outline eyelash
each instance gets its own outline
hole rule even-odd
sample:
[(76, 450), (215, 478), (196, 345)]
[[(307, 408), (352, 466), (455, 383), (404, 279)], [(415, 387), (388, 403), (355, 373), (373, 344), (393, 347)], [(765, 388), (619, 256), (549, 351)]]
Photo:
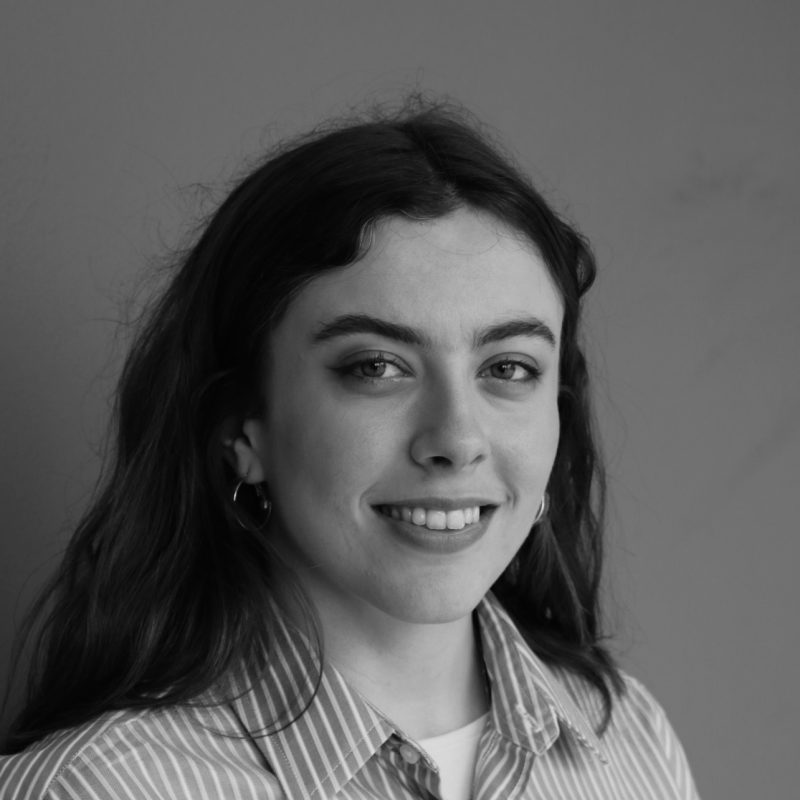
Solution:
[[(346, 377), (352, 378), (365, 383), (373, 384), (379, 382), (397, 380), (398, 378), (407, 376), (409, 372), (405, 366), (398, 360), (388, 354), (379, 351), (375, 351), (364, 355), (356, 360), (347, 363), (336, 370)], [(358, 375), (356, 371), (366, 365), (376, 365), (378, 364), (393, 366), (400, 371), (403, 375), (386, 378), (382, 375), (376, 376)]]
[(507, 358), (503, 358), (492, 363), (482, 370), (481, 374), (489, 372), (492, 368), (500, 366), (510, 366), (523, 368), (527, 376), (516, 380), (512, 379), (496, 378), (505, 383), (527, 383), (537, 381), (541, 378), (541, 370), (536, 366), (528, 362), (516, 359)]
[[(336, 370), (342, 375), (364, 383), (373, 384), (397, 380), (410, 374), (410, 370), (400, 361), (387, 353), (376, 351), (364, 355), (356, 360), (347, 363)], [(502, 358), (485, 367), (479, 372), (479, 377), (494, 377), (488, 373), (494, 368), (502, 366), (520, 367), (526, 373), (525, 377), (517, 379), (495, 377), (499, 382), (509, 384), (525, 384), (538, 381), (541, 377), (541, 370), (533, 364), (518, 359)], [(358, 374), (358, 370), (366, 365), (377, 365), (390, 366), (395, 368), (402, 374), (388, 377), (382, 375), (368, 375)]]

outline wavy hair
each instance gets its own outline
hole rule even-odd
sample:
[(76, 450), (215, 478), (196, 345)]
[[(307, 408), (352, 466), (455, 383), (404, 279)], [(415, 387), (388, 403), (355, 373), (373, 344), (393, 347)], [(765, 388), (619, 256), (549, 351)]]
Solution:
[(598, 598), (602, 556), (603, 479), (592, 430), (586, 364), (579, 340), (581, 300), (595, 278), (595, 263), (585, 240), (551, 208), (510, 159), (465, 111), (417, 100), (400, 110), (328, 126), (274, 151), (235, 186), (175, 268), (170, 283), (151, 308), (128, 355), (118, 385), (106, 467), (95, 498), (72, 537), (60, 567), (32, 609), (22, 637), (32, 645), (27, 700), (8, 737), (4, 750), (14, 753), (51, 731), (76, 725), (114, 708), (159, 706), (190, 701), (216, 683), (237, 658), (258, 666), (268, 655), (274, 620), (266, 613), (283, 567), (266, 538), (240, 526), (229, 503), (236, 477), (223, 456), (224, 427), (259, 408), (259, 367), (269, 334), (297, 293), (324, 270), (352, 264), (364, 253), (374, 223), (393, 214), (431, 220), (463, 206), (487, 212), (526, 237), (537, 247), (561, 294), (565, 309), (561, 339), (559, 408), (561, 436), (548, 488), (551, 502), (547, 521), (536, 526), (493, 589), (538, 653), (547, 662), (580, 673), (600, 692), (608, 715), (621, 680), (600, 636)]

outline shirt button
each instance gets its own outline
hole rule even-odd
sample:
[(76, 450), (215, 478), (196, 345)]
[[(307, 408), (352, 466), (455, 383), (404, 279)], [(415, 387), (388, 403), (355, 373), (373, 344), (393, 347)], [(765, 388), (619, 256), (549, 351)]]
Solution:
[(399, 749), (400, 754), (404, 761), (409, 764), (412, 765), (418, 762), (421, 756), (417, 749), (407, 743), (403, 743)]

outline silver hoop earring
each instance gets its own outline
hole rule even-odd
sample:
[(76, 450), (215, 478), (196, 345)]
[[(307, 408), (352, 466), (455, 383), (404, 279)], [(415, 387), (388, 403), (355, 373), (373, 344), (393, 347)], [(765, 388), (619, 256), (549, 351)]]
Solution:
[(549, 501), (548, 493), (545, 492), (541, 500), (540, 505), (533, 523), (532, 527), (540, 523), (546, 515), (548, 509)]
[(239, 507), (243, 508), (246, 515), (245, 519), (251, 515), (244, 503), (241, 502), (239, 497), (242, 486), (247, 484), (244, 480), (240, 480), (235, 486), (232, 497), (234, 515), (237, 522), (243, 529), (258, 532), (263, 532), (268, 524), (271, 515), (272, 505), (266, 494), (265, 490), (260, 484), (255, 486), (254, 490), (257, 500), (257, 504), (263, 516), (261, 520), (257, 525), (247, 524), (242, 519), (239, 513)]

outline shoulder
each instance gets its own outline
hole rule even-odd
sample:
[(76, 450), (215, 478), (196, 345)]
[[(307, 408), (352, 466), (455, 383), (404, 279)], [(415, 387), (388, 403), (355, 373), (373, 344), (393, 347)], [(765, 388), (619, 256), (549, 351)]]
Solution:
[(19, 754), (12, 756), (4, 756), (0, 762), (0, 786), (4, 791), (3, 797), (12, 800), (45, 797), (59, 777), (69, 772), (86, 751), (105, 747), (116, 738), (116, 734), (137, 716), (123, 710), (106, 714), (80, 727), (56, 732), (35, 743)]
[[(664, 709), (649, 690), (638, 680), (623, 670), (620, 674), (623, 684), (622, 693), (613, 696), (613, 704), (611, 716), (606, 732), (632, 734), (644, 739), (663, 740), (670, 734), (674, 735), (669, 725)], [(601, 728), (604, 715), (604, 706), (599, 691), (582, 676), (566, 668), (551, 667), (552, 672), (556, 675), (561, 686), (565, 689), (575, 704), (595, 728)]]
[[(697, 794), (688, 761), (680, 741), (671, 724), (663, 707), (648, 689), (637, 679), (622, 671), (623, 692), (614, 698), (610, 720), (598, 739), (613, 769), (624, 762), (626, 768), (633, 767), (651, 776), (654, 780), (670, 787), (674, 797), (697, 799)], [(566, 671), (559, 671), (562, 683), (576, 703), (596, 729), (600, 729), (603, 707), (598, 692), (582, 678)]]
[(642, 683), (633, 677), (623, 673), (625, 690), (612, 714), (609, 735), (627, 743), (634, 748), (651, 755), (650, 763), (673, 782), (678, 796), (684, 798), (697, 798), (697, 792), (687, 758), (680, 740), (674, 730), (663, 707)]
[(666, 743), (675, 736), (664, 709), (651, 692), (636, 678), (626, 673), (622, 673), (624, 684), (624, 691), (617, 700), (612, 717), (612, 725), (642, 739), (646, 739)]
[(685, 764), (685, 757), (679, 740), (662, 705), (640, 681), (628, 674), (622, 673), (625, 688), (621, 696), (616, 700), (609, 726), (609, 736), (616, 736), (658, 753), (667, 761), (677, 768)]
[(56, 800), (79, 797), (86, 800), (140, 800), (214, 796), (269, 799), (283, 797), (273, 776), (268, 772), (248, 737), (237, 730), (226, 709), (218, 708), (177, 707), (158, 710), (110, 712), (80, 727), (55, 733), (19, 754), (0, 759), (0, 796), (5, 800)]

